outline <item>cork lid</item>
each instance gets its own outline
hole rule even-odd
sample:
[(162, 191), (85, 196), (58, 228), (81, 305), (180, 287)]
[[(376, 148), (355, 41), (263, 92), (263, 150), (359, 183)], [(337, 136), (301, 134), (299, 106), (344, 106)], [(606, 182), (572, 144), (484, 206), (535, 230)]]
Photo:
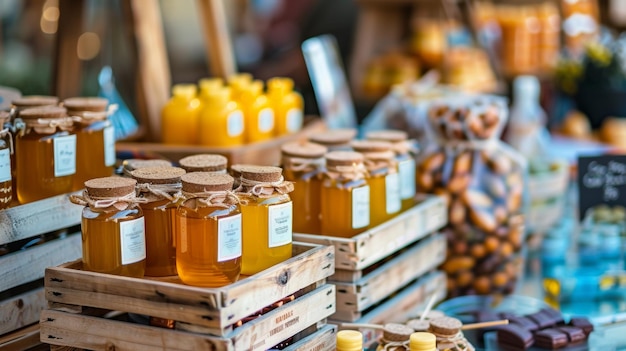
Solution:
[(22, 108), (39, 106), (58, 105), (59, 99), (56, 97), (52, 96), (34, 95), (24, 96), (20, 98), (13, 100), (12, 104), (19, 108)]
[(408, 139), (408, 135), (405, 131), (397, 130), (381, 130), (377, 131), (371, 131), (366, 134), (366, 139), (370, 140), (385, 141), (394, 143), (404, 141)]
[(65, 108), (56, 106), (45, 106), (41, 107), (37, 107), (27, 108), (21, 111), (19, 115), (22, 119), (37, 119), (41, 118), (45, 119), (60, 118), (67, 116), (67, 111)]
[(67, 108), (69, 112), (70, 111), (80, 111), (101, 112), (106, 110), (108, 104), (108, 100), (104, 98), (96, 97), (75, 97), (63, 100), (63, 106)]
[(437, 334), (449, 336), (457, 334), (462, 326), (462, 322), (456, 318), (448, 317), (439, 317), (429, 321), (430, 325), (430, 331)]
[(391, 342), (403, 342), (409, 340), (411, 335), (414, 331), (413, 329), (407, 326), (402, 324), (392, 323), (386, 323), (383, 328), (383, 337), (386, 341)]
[(119, 197), (127, 195), (134, 192), (137, 181), (134, 179), (115, 176), (110, 176), (112, 177), (97, 178), (86, 181), (84, 184), (89, 196), (98, 198), (115, 197)]
[(356, 137), (357, 133), (356, 129), (333, 129), (327, 131), (313, 134), (308, 137), (309, 141), (327, 146), (330, 146), (346, 144)]
[(184, 169), (176, 167), (154, 167), (150, 168), (143, 168), (137, 169), (131, 172), (131, 176), (136, 179), (138, 183), (161, 184), (173, 184), (181, 182), (181, 176), (186, 173)]
[(411, 320), (409, 320), (406, 324), (409, 328), (413, 329), (416, 332), (423, 332), (428, 330), (430, 325), (429, 321), (425, 320), (415, 319)]
[(143, 168), (166, 167), (171, 167), (172, 165), (170, 161), (159, 159), (152, 159), (148, 160), (140, 159), (130, 159), (123, 161), (124, 170), (131, 171)]
[(212, 172), (225, 170), (228, 162), (227, 158), (221, 155), (213, 154), (200, 154), (185, 157), (179, 160), (180, 167), (184, 169), (188, 172)]
[(282, 145), (281, 150), (283, 155), (287, 156), (305, 158), (319, 158), (324, 156), (327, 152), (327, 148), (324, 146), (319, 144), (308, 142), (297, 142), (289, 142)]
[(363, 163), (364, 159), (363, 155), (357, 152), (347, 151), (332, 151), (325, 155), (327, 165), (332, 166), (352, 165), (355, 163)]
[(234, 180), (229, 174), (218, 174), (207, 172), (193, 172), (191, 173), (187, 173), (181, 176), (182, 186), (183, 191), (191, 193), (200, 193), (208, 191), (222, 191), (231, 190), (233, 185)]
[(246, 166), (241, 169), (241, 174), (242, 178), (253, 181), (262, 182), (276, 182), (280, 180), (282, 175), (282, 169), (278, 167), (268, 166)]
[(351, 145), (354, 150), (358, 152), (384, 152), (393, 150), (393, 145), (390, 143), (385, 141), (363, 140), (356, 140), (351, 142)]

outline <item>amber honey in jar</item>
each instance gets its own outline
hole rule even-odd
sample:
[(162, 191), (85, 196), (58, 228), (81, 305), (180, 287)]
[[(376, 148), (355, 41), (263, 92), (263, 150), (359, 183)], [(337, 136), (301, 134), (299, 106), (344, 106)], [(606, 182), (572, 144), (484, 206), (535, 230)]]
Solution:
[(283, 173), (286, 180), (294, 183), (294, 191), (290, 194), (294, 207), (298, 209), (298, 215), (293, 217), (293, 232), (304, 233), (318, 234), (321, 232), (320, 213), (320, 197), (322, 178), (324, 167), (324, 156), (327, 152), (327, 148), (318, 144), (307, 142), (290, 142), (282, 146), (282, 157)]
[(324, 175), (321, 192), (321, 234), (339, 237), (351, 237), (364, 231), (370, 225), (370, 188), (367, 182), (367, 171), (363, 163), (364, 159), (362, 154), (349, 151), (333, 151), (325, 154), (326, 166), (326, 171)]
[(63, 105), (67, 110), (67, 114), (74, 119), (74, 129), (76, 136), (76, 165), (77, 169), (74, 178), (73, 190), (78, 190), (82, 188), (85, 181), (90, 179), (109, 176), (113, 174), (116, 159), (115, 150), (115, 134), (113, 125), (109, 119), (107, 110), (108, 100), (103, 98), (95, 97), (77, 97), (64, 100)]
[(96, 272), (133, 277), (140, 277), (144, 275), (146, 253), (144, 217), (141, 208), (137, 205), (145, 200), (136, 197), (135, 187), (137, 182), (133, 179), (114, 176), (94, 179), (85, 182), (85, 189), (82, 195), (74, 195), (69, 198), (74, 203), (85, 206), (82, 215), (82, 237), (83, 269)]
[(237, 196), (231, 193), (233, 178), (226, 174), (216, 174), (205, 172), (192, 172), (181, 176), (184, 201), (177, 210), (175, 219), (176, 227), (176, 258), (178, 275), (185, 284), (206, 287), (218, 287), (227, 285), (237, 280), (241, 271), (242, 259), (242, 216), (238, 203)]
[(171, 161), (160, 159), (127, 159), (122, 162), (122, 175), (128, 177), (132, 177), (132, 171), (139, 169), (148, 168), (171, 167), (172, 165)]
[(49, 106), (21, 110), (19, 120), (15, 120), (17, 127), (16, 146), (16, 176), (17, 196), (20, 203), (27, 203), (53, 196), (71, 192), (73, 184), (73, 178), (76, 171), (76, 136), (72, 130), (73, 120), (66, 116), (66, 108)]
[(9, 121), (10, 117), (9, 112), (4, 111), (0, 111), (0, 209), (8, 208), (13, 198), (12, 175), (12, 166), (13, 144), (12, 135), (10, 131)]
[(281, 168), (265, 166), (247, 166), (241, 168), (240, 187), (236, 190), (241, 201), (241, 209), (243, 217), (243, 251), (242, 274), (251, 275), (284, 261), (292, 256), (292, 203), (289, 194), (294, 188), (293, 183), (284, 180)]
[(400, 197), (400, 183), (397, 164), (395, 160), (395, 154), (392, 150), (392, 144), (387, 142), (377, 141), (360, 140), (352, 142), (352, 146), (354, 150), (364, 155), (364, 162), (369, 175), (367, 180), (370, 187), (370, 227), (376, 226), (395, 216), (401, 209), (402, 205)]
[(179, 160), (179, 166), (189, 173), (194, 172), (208, 172), (218, 174), (227, 174), (227, 158), (221, 155), (213, 154), (199, 154), (185, 157)]
[(367, 133), (366, 138), (370, 140), (384, 141), (392, 143), (393, 150), (396, 155), (396, 160), (398, 167), (400, 195), (402, 206), (402, 210), (407, 210), (415, 205), (416, 183), (416, 165), (415, 160), (412, 154), (412, 148), (406, 132), (398, 130), (381, 130)]
[(140, 204), (144, 215), (146, 238), (146, 259), (145, 276), (167, 276), (176, 275), (176, 250), (174, 232), (174, 223), (176, 211), (181, 198), (181, 176), (186, 173), (182, 168), (172, 167), (159, 167), (155, 168), (142, 168), (132, 171), (132, 176), (137, 182), (136, 189), (140, 197), (147, 201)]
[(357, 130), (348, 128), (346, 129), (333, 129), (322, 132), (311, 134), (308, 138), (309, 141), (327, 147), (328, 151), (351, 151), (352, 149), (349, 143), (357, 136)]

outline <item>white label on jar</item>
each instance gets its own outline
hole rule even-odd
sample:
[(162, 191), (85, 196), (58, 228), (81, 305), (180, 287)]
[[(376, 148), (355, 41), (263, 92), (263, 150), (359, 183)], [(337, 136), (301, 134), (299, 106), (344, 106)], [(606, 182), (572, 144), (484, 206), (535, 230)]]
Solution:
[(274, 127), (274, 111), (270, 108), (264, 108), (259, 112), (258, 117), (258, 127), (259, 131), (263, 133), (270, 132)]
[(270, 248), (286, 245), (292, 242), (292, 202), (275, 205), (268, 206), (268, 242)]
[(115, 133), (113, 125), (108, 127), (104, 128), (103, 132), (104, 144), (104, 158), (105, 166), (112, 166), (116, 163), (115, 144)]
[(145, 218), (141, 217), (133, 220), (121, 222), (119, 224), (121, 243), (121, 253), (122, 265), (131, 264), (145, 259), (146, 257), (145, 230), (144, 219)]
[(242, 224), (241, 222), (242, 218), (241, 213), (233, 216), (219, 219), (218, 222), (218, 262), (221, 262), (238, 258), (242, 256)]
[(369, 186), (365, 186), (361, 187), (352, 189), (352, 225), (353, 229), (363, 228), (369, 225), (370, 221), (370, 191)]
[(239, 136), (243, 133), (244, 129), (244, 124), (243, 115), (240, 110), (236, 110), (228, 115), (227, 120), (227, 132), (229, 137), (235, 137)]
[(287, 131), (290, 133), (294, 133), (300, 130), (302, 126), (303, 122), (303, 112), (301, 109), (293, 108), (287, 112), (286, 120), (287, 126)]
[(75, 174), (76, 170), (76, 135), (66, 136), (53, 138), (54, 158), (54, 173), (55, 177), (65, 176)]
[(392, 214), (398, 212), (401, 208), (400, 190), (399, 188), (400, 182), (398, 173), (388, 174), (385, 178), (385, 184), (386, 198), (385, 196), (386, 204), (386, 210), (387, 214)]
[(414, 198), (416, 191), (416, 169), (415, 160), (412, 158), (399, 162), (400, 188), (400, 195), (401, 199), (405, 199)]
[(4, 182), (12, 180), (11, 179), (11, 164), (10, 151), (7, 147), (6, 149), (0, 150), (0, 182)]

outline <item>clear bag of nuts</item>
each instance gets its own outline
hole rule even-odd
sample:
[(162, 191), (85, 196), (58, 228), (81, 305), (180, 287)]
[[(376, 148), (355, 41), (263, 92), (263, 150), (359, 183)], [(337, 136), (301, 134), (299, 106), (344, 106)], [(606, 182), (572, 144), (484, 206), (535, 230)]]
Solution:
[(468, 95), (434, 101), (430, 108), (428, 116), (428, 128), (430, 144), (426, 146), (418, 162), (416, 177), (419, 192), (442, 195), (448, 200), (449, 222), (444, 230), (448, 239), (448, 256), (442, 267), (448, 275), (448, 291), (450, 296), (473, 294), (512, 293), (522, 268), (521, 251), (524, 237), (525, 187), (527, 167), (525, 159), (509, 146), (500, 141), (499, 137), (505, 124), (508, 112), (505, 98), (487, 95)]

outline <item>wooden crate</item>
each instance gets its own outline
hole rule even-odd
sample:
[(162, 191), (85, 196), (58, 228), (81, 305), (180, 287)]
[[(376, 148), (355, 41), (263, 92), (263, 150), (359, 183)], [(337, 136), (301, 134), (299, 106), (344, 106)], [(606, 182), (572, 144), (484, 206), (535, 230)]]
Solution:
[(336, 339), (337, 325), (328, 324), (330, 325), (325, 325), (309, 335), (302, 338), (296, 342), (283, 349), (283, 351), (334, 351), (336, 348)]
[(444, 198), (438, 196), (420, 195), (419, 200), (415, 206), (392, 219), (376, 227), (350, 238), (343, 238), (312, 234), (294, 233), (294, 240), (335, 247), (336, 269), (356, 271), (364, 269), (443, 227), (447, 222), (447, 208)]
[[(165, 345), (174, 349), (198, 349), (193, 345), (213, 345), (215, 350), (256, 349), (269, 348), (335, 313), (335, 286), (323, 282), (334, 273), (334, 248), (303, 243), (294, 243), (294, 257), (257, 274), (221, 288), (203, 288), (188, 286), (170, 279), (142, 279), (116, 276), (83, 271), (81, 261), (46, 269), (45, 283), (46, 295), (51, 307), (41, 313), (41, 340), (50, 344), (98, 350), (108, 349), (114, 343), (116, 350), (159, 349)], [(83, 312), (87, 307), (108, 310), (114, 310), (175, 320), (177, 330), (169, 330), (106, 319), (72, 312)], [(305, 293), (294, 300), (236, 329), (233, 324), (273, 303), (298, 292)], [(86, 324), (93, 327), (84, 329)]]
[(18, 351), (27, 350), (32, 351), (45, 350), (49, 350), (49, 346), (40, 342), (39, 329), (39, 324), (35, 323), (27, 327), (22, 328), (0, 337), (0, 351)]
[[(351, 322), (357, 320), (362, 316), (362, 312), (390, 296), (411, 282), (435, 268), (444, 261), (446, 254), (446, 238), (441, 234), (437, 234), (422, 240), (396, 255), (388, 261), (363, 275), (363, 271), (345, 271), (335, 275), (332, 282), (337, 286), (337, 312), (331, 317), (335, 320), (347, 321)], [(356, 280), (352, 281), (355, 277), (361, 277)], [(344, 280), (339, 282), (336, 280)]]

